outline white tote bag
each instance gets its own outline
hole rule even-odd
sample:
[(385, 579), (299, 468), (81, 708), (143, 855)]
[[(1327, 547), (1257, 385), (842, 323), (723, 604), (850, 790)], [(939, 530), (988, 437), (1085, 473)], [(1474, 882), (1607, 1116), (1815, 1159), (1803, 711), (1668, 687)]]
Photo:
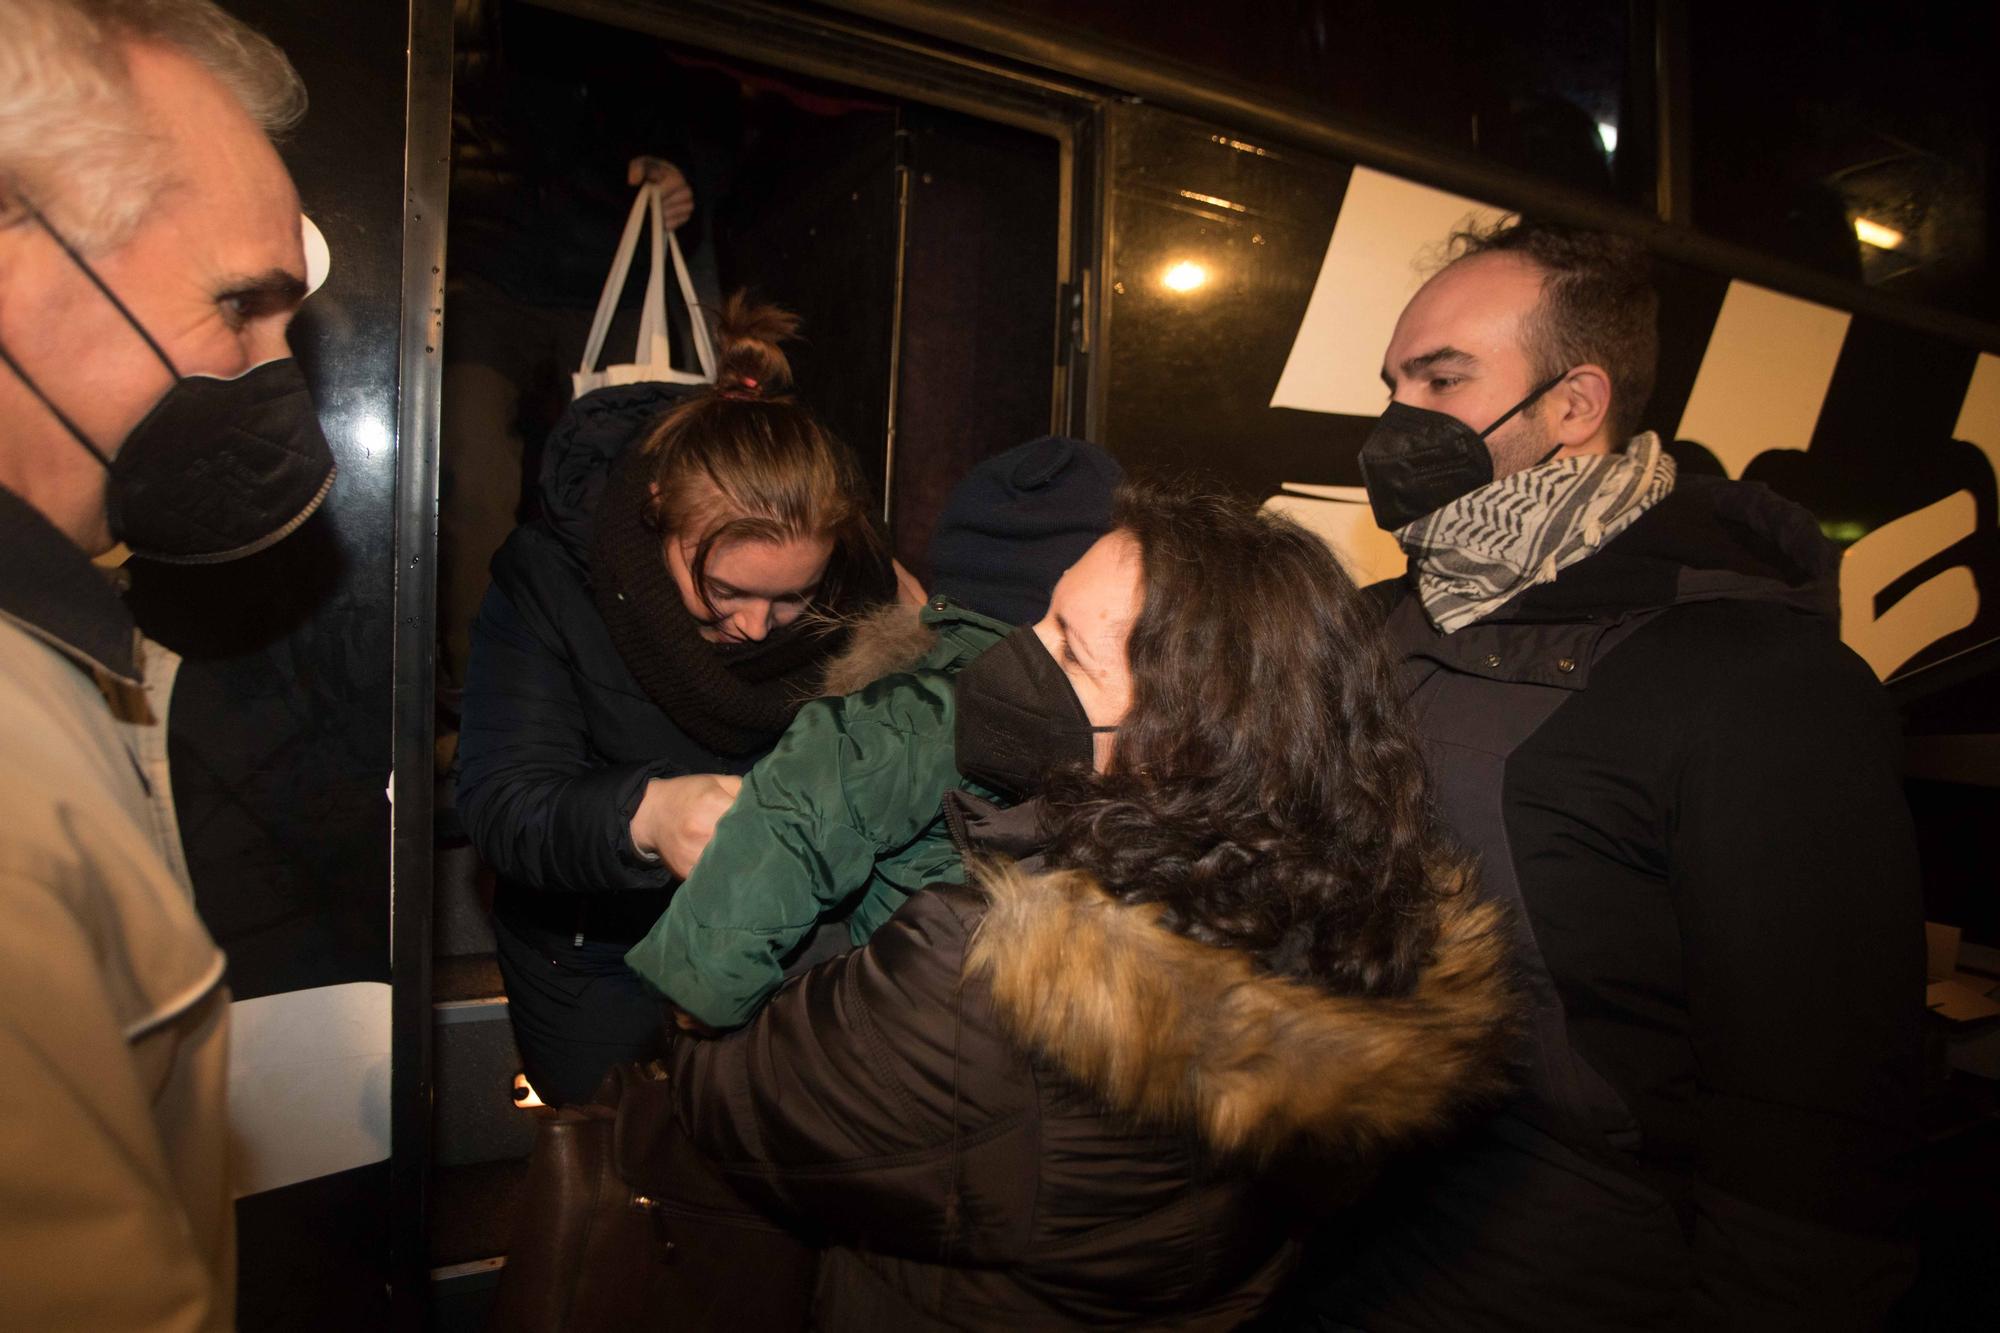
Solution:
[[(715, 355), (706, 322), (699, 308), (691, 279), (674, 235), (664, 226), (658, 185), (641, 186), (619, 245), (591, 327), (579, 371), (572, 376), (576, 398), (601, 387), (647, 382), (690, 384), (714, 383), (716, 372)], [(642, 228), (650, 218), (650, 262), (636, 347), (630, 363), (596, 367), (626, 281)], [(665, 260), (669, 255), (690, 320), (699, 371), (676, 369), (672, 363), (664, 291)]]

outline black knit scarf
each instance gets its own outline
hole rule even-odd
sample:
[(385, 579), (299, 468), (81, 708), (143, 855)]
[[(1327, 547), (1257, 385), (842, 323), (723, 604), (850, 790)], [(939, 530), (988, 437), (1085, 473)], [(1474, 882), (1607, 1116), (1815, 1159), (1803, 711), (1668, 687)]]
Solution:
[(636, 445), (615, 462), (593, 520), (591, 578), (595, 602), (621, 657), (651, 699), (692, 739), (717, 755), (741, 756), (770, 746), (817, 690), (825, 663), (847, 640), (846, 620), (864, 607), (894, 597), (895, 579), (886, 557), (839, 580), (833, 603), (752, 645), (728, 647), (703, 640), (664, 561), (662, 535), (645, 522), (651, 462)]

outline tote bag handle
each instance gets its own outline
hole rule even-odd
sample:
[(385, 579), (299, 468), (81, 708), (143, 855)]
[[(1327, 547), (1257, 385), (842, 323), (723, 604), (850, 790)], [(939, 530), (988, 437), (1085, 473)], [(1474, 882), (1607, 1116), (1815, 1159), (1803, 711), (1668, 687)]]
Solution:
[[(663, 224), (660, 187), (650, 184), (640, 187), (619, 244), (588, 335), (581, 366), (572, 378), (575, 397), (597, 388), (643, 382), (698, 384), (715, 382), (716, 362), (712, 341), (676, 238)], [(650, 219), (649, 267), (636, 346), (630, 362), (597, 368), (638, 244), (639, 234)], [(664, 292), (666, 261), (669, 256), (689, 318), (699, 370), (681, 370), (673, 366)]]

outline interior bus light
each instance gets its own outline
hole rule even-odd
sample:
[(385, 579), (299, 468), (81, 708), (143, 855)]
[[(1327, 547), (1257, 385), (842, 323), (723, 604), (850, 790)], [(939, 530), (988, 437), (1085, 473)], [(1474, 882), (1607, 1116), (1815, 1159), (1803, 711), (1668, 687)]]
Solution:
[(1162, 276), (1162, 282), (1170, 290), (1183, 293), (1194, 290), (1205, 284), (1208, 279), (1208, 272), (1201, 264), (1184, 260), (1170, 266)]
[(1906, 238), (1902, 232), (1864, 217), (1857, 217), (1853, 223), (1856, 236), (1861, 242), (1885, 250), (1896, 250), (1903, 246)]

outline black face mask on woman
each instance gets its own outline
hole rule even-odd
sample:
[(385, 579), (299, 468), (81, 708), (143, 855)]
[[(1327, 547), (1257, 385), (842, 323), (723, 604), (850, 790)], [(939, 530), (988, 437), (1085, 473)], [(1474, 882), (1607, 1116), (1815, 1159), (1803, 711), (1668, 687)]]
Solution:
[[(1494, 481), (1493, 458), (1484, 441), (1497, 429), (1562, 382), (1568, 370), (1539, 385), (1485, 429), (1477, 432), (1449, 414), (1395, 402), (1390, 403), (1360, 450), (1359, 461), (1365, 487), (1379, 528), (1393, 532)], [(1560, 445), (1538, 461), (1545, 462), (1559, 450)]]
[(334, 480), (335, 465), (298, 363), (290, 357), (263, 363), (232, 379), (181, 374), (160, 346), (90, 266), (31, 206), (28, 211), (137, 333), (174, 379), (172, 385), (126, 438), (115, 455), (107, 457), (0, 346), (0, 359), (107, 472), (107, 507), (111, 534), (138, 555), (173, 563), (214, 563), (238, 558), (266, 548), (296, 530), (323, 502)]
[(1063, 766), (1093, 766), (1095, 734), (1117, 731), (1117, 726), (1093, 726), (1063, 671), (1031, 627), (1022, 627), (988, 650), (957, 674), (955, 686), (955, 752), (958, 769), (966, 777), (990, 789), (1020, 800), (1036, 794), (1051, 771)]

